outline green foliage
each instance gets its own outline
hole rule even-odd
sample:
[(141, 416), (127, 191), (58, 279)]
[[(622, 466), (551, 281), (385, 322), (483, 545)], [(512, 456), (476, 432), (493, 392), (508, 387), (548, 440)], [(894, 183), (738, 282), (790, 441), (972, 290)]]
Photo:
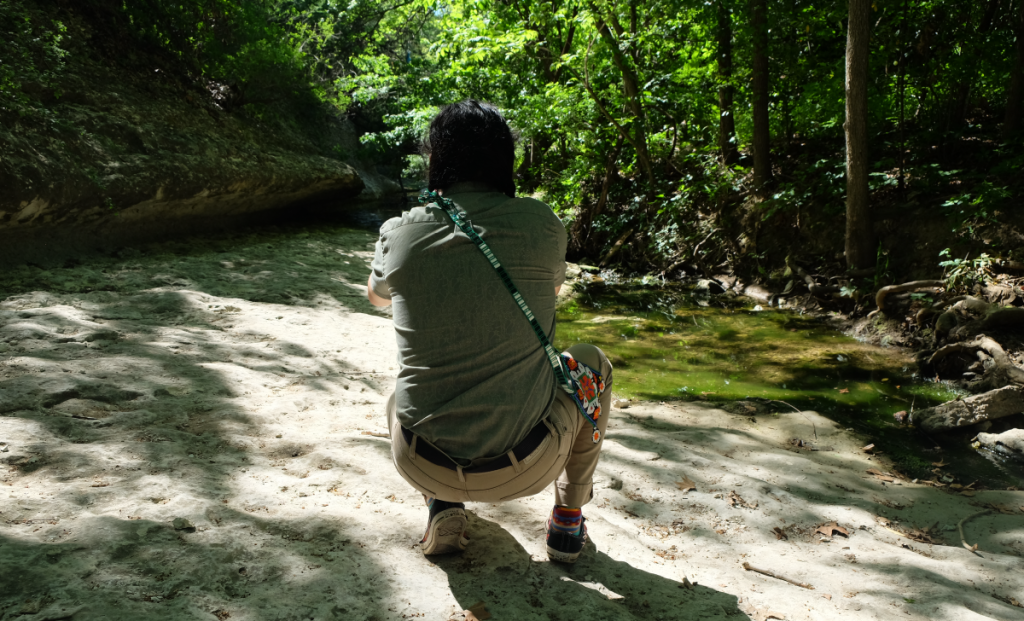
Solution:
[(968, 290), (975, 284), (984, 285), (991, 276), (990, 268), (996, 260), (984, 253), (973, 259), (966, 258), (961, 259), (952, 257), (948, 248), (940, 252), (940, 257), (944, 258), (938, 265), (943, 268), (944, 279), (947, 291), (963, 291)]
[[(601, 0), (137, 0), (82, 0), (75, 8), (109, 29), (93, 38), (119, 62), (141, 49), (148, 55), (137, 63), (151, 68), (156, 58), (205, 87), (223, 108), (257, 115), (277, 111), (296, 116), (327, 107), (347, 116), (359, 130), (364, 153), (412, 177), (422, 177), (425, 163), (416, 152), (437, 106), (470, 97), (498, 103), (520, 136), (517, 152), (518, 190), (548, 200), (570, 228), (575, 254), (597, 260), (628, 230), (635, 234), (618, 255), (641, 265), (689, 260), (714, 264), (736, 249), (724, 243), (748, 212), (756, 226), (842, 218), (845, 196), (843, 133), (847, 2), (799, 0), (769, 3), (770, 108), (775, 184), (766, 200), (750, 203), (752, 29), (749, 3), (738, 0)], [(873, 197), (899, 196), (902, 203), (938, 203), (957, 234), (973, 238), (980, 226), (997, 221), (1020, 192), (1019, 171), (1024, 165), (1020, 145), (991, 140), (1008, 88), (1015, 34), (1009, 13), (1018, 3), (908, 0), (873, 4), (869, 88)], [(34, 100), (29, 91), (54, 84), (65, 55), (61, 22), (39, 12), (31, 0), (0, 2), (0, 29), (13, 43), (0, 50), (0, 108), (23, 111)], [(740, 163), (724, 167), (717, 134), (723, 113), (734, 119)], [(720, 69), (719, 28), (731, 29), (732, 72)], [(732, 88), (732, 109), (720, 110), (720, 89)]]
[(5, 42), (0, 47), (0, 111), (7, 110), (22, 114), (30, 114), (39, 111), (38, 98), (31, 95), (53, 88), (56, 79), (63, 68), (66, 50), (61, 46), (66, 29), (63, 23), (57, 20), (48, 19), (30, 4), (17, 0), (6, 0), (0, 3), (0, 37)]
[(973, 237), (977, 227), (986, 223), (995, 223), (999, 208), (1003, 206), (1012, 195), (1010, 188), (1003, 185), (997, 185), (989, 181), (983, 181), (972, 188), (970, 191), (955, 195), (942, 204), (943, 209), (954, 224), (953, 232), (962, 236)]

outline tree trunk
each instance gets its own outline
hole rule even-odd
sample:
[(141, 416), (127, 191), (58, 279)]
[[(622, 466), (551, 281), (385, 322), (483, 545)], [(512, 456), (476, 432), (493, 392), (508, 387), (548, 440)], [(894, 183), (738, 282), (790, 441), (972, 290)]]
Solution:
[(752, 78), (753, 106), (754, 189), (758, 196), (764, 197), (769, 190), (772, 177), (770, 150), (769, 105), (769, 71), (767, 9), (767, 0), (750, 0), (750, 8), (752, 16), (753, 38), (753, 74)]
[(648, 148), (646, 133), (646, 119), (641, 97), (640, 81), (629, 58), (622, 51), (618, 41), (609, 26), (603, 22), (598, 22), (599, 33), (605, 41), (610, 49), (614, 63), (619, 70), (622, 77), (627, 104), (633, 116), (634, 131), (633, 142), (637, 151), (637, 158), (651, 188), (654, 186), (654, 176)]
[(846, 78), (845, 82), (846, 110), (845, 134), (846, 139), (847, 212), (845, 245), (847, 266), (851, 269), (863, 268), (874, 264), (873, 241), (871, 237), (871, 224), (869, 216), (868, 189), (868, 134), (867, 127), (868, 99), (867, 94), (871, 0), (849, 0), (849, 18), (846, 57)]
[(738, 159), (735, 132), (735, 122), (733, 114), (733, 102), (734, 88), (731, 83), (732, 77), (732, 24), (730, 11), (726, 6), (724, 0), (719, 0), (717, 8), (717, 55), (719, 87), (718, 94), (720, 115), (719, 142), (723, 164), (729, 166), (735, 164)]
[(1024, 1), (1018, 0), (1017, 5), (1016, 34), (1016, 60), (1011, 70), (1011, 78), (1008, 92), (1003, 131), (1007, 138), (1019, 131), (1021, 127), (1022, 101), (1024, 97)]

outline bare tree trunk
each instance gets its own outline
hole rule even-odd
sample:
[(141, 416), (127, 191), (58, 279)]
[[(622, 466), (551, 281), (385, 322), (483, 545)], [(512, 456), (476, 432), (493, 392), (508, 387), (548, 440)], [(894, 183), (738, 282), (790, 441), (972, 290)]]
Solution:
[(767, 0), (750, 0), (750, 8), (752, 16), (753, 38), (753, 78), (752, 82), (753, 98), (753, 115), (754, 189), (758, 196), (765, 196), (769, 190), (772, 176), (770, 152), (769, 103), (769, 69), (767, 13)]
[(1011, 79), (1008, 91), (1003, 131), (1005, 136), (1009, 137), (1019, 131), (1021, 127), (1022, 101), (1024, 97), (1024, 1), (1018, 0), (1017, 5), (1016, 34), (1016, 60), (1011, 72)]
[(629, 58), (622, 51), (618, 40), (609, 25), (600, 20), (597, 25), (599, 33), (607, 44), (612, 54), (613, 61), (622, 76), (627, 105), (634, 118), (634, 134), (632, 141), (637, 151), (637, 158), (650, 186), (654, 187), (654, 175), (649, 153), (646, 132), (646, 121), (639, 78)]
[(864, 268), (874, 264), (873, 245), (868, 198), (868, 133), (867, 128), (868, 100), (867, 93), (871, 0), (849, 0), (849, 18), (846, 57), (846, 77), (845, 84), (846, 106), (846, 121), (844, 126), (846, 137), (847, 215), (845, 245), (847, 266), (851, 269)]
[(723, 163), (728, 166), (735, 164), (738, 159), (735, 134), (735, 122), (733, 114), (733, 104), (734, 88), (731, 83), (732, 75), (732, 20), (730, 12), (724, 0), (719, 0), (717, 7), (717, 48), (718, 77), (720, 82), (718, 93), (720, 115), (719, 144)]
[(591, 210), (589, 210), (586, 220), (586, 236), (588, 240), (593, 228), (593, 222), (596, 217), (602, 214), (607, 204), (607, 200), (611, 185), (617, 170), (616, 163), (623, 144), (622, 138), (620, 137), (612, 151), (608, 156), (599, 196), (597, 202)]

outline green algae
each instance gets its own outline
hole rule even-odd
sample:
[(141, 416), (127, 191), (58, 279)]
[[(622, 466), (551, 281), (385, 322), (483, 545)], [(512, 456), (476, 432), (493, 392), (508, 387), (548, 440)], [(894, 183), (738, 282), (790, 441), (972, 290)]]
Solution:
[(743, 400), (761, 401), (776, 411), (790, 410), (787, 406), (819, 413), (859, 433), (885, 453), (910, 477), (932, 478), (932, 463), (943, 460), (952, 464), (944, 469), (967, 482), (978, 480), (996, 487), (1020, 483), (1020, 471), (971, 450), (966, 430), (931, 437), (899, 425), (893, 415), (936, 405), (955, 398), (959, 393), (945, 384), (916, 376), (913, 358), (905, 351), (874, 346), (839, 333), (820, 318), (774, 309), (763, 310), (743, 301), (698, 297), (682, 287), (656, 287), (630, 283), (587, 286), (559, 310), (556, 344), (563, 348), (578, 342), (589, 342), (605, 350), (614, 366), (614, 390), (617, 397), (654, 401), (697, 400), (726, 404)]

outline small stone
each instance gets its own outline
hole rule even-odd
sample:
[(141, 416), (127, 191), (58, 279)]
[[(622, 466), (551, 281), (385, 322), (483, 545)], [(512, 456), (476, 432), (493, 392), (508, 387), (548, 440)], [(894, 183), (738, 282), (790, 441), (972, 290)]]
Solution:
[(609, 489), (614, 490), (621, 490), (623, 486), (623, 480), (613, 477), (609, 481)]
[(172, 525), (175, 530), (195, 530), (194, 524), (188, 519), (179, 517), (173, 520)]
[(34, 614), (39, 612), (41, 608), (41, 602), (37, 600), (35, 601), (28, 601), (23, 604), (19, 610), (19, 614)]

